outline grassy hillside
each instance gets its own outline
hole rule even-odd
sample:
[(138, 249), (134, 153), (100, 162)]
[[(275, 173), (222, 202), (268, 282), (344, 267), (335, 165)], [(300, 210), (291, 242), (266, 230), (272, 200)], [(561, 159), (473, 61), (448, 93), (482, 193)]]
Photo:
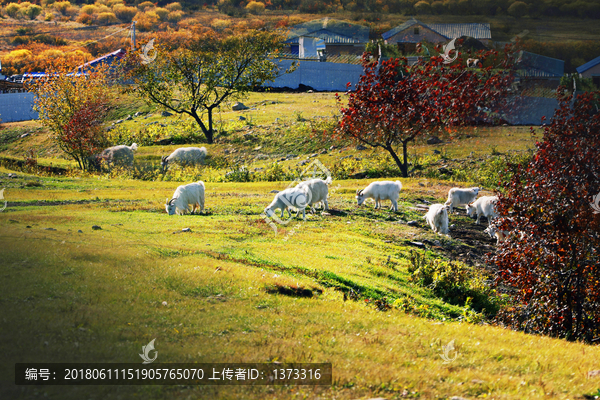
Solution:
[[(0, 341), (0, 398), (170, 398), (412, 398), (579, 399), (599, 394), (600, 380), (589, 372), (598, 370), (599, 347), (523, 334), (490, 325), (485, 319), (501, 299), (490, 296), (483, 254), (494, 250), (494, 242), (461, 211), (451, 217), (451, 237), (436, 236), (422, 220), (424, 204), (444, 201), (449, 187), (490, 180), (495, 165), (508, 154), (523, 154), (535, 142), (526, 126), (459, 131), (454, 140), (433, 146), (418, 142), (411, 151), (415, 177), (404, 180), (397, 213), (373, 209), (372, 202), (357, 208), (354, 193), (375, 179), (346, 179), (357, 171), (400, 179), (380, 153), (322, 139), (318, 130), (330, 129), (336, 106), (332, 93), (254, 93), (244, 101), (251, 109), (242, 112), (224, 111), (218, 117), (220, 136), (209, 148), (208, 167), (159, 173), (159, 158), (179, 145), (142, 145), (136, 155), (136, 171), (87, 175), (72, 169), (66, 175), (36, 174), (5, 168), (33, 148), (39, 164), (73, 168), (73, 163), (60, 157), (47, 132), (35, 122), (8, 124), (0, 132), (0, 182), (8, 206), (0, 215), (0, 273), (2, 277)], [(139, 362), (140, 348), (155, 338), (160, 362), (332, 362), (334, 378), (332, 387), (89, 386), (69, 387), (15, 387), (14, 362)], [(272, 199), (272, 189), (283, 189), (314, 159), (320, 160), (336, 177), (330, 188), (330, 211), (295, 220), (274, 230), (260, 214)], [(159, 111), (124, 96), (111, 118), (116, 121), (140, 111), (142, 115), (115, 125), (129, 138), (157, 128), (157, 140), (167, 143), (180, 137), (195, 137), (194, 127), (177, 116), (161, 117)], [(206, 211), (203, 215), (167, 216), (163, 203), (180, 183), (199, 179), (206, 181)], [(445, 296), (420, 280), (432, 268), (445, 274), (439, 281), (454, 285), (472, 299)], [(244, 166), (254, 173), (250, 182), (228, 182), (227, 174)], [(455, 340), (457, 360), (444, 364), (442, 347)], [(451, 175), (438, 172), (441, 167), (454, 171)]]
[[(270, 189), (285, 187), (285, 183), (235, 183), (207, 184), (207, 210), (206, 215), (170, 217), (162, 210), (163, 199), (172, 193), (173, 183), (89, 178), (39, 178), (20, 174), (19, 178), (7, 180), (5, 170), (1, 171), (8, 207), (0, 216), (3, 289), (0, 300), (4, 307), (0, 344), (3, 398), (114, 398), (137, 395), (149, 398), (352, 398), (371, 397), (448, 398), (452, 396), (504, 398), (577, 398), (598, 391), (599, 379), (586, 377), (589, 371), (598, 369), (598, 347), (521, 334), (490, 326), (467, 323), (461, 306), (449, 305), (410, 279), (411, 255), (417, 250), (429, 261), (446, 258), (447, 249), (470, 247), (458, 237), (440, 238), (422, 224), (412, 228), (401, 221), (419, 218), (415, 205), (423, 200), (442, 201), (448, 185), (436, 182), (426, 190), (414, 179), (405, 180), (399, 214), (372, 210), (372, 204), (357, 210), (352, 193), (365, 182), (338, 181), (331, 196), (331, 215), (315, 215), (274, 232), (258, 214), (271, 199)], [(155, 337), (160, 362), (333, 362), (335, 384), (330, 388), (290, 387), (67, 387), (15, 388), (12, 384), (15, 362), (138, 362), (139, 348)], [(379, 295), (400, 299), (414, 308), (397, 305), (383, 312), (373, 301)], [(459, 357), (451, 364), (443, 364), (441, 347), (454, 339)], [(358, 299), (344, 301), (342, 293), (350, 287), (362, 294)], [(452, 217), (452, 222), (461, 227), (474, 224), (461, 215)], [(425, 242), (426, 249), (410, 246), (407, 241)], [(415, 317), (417, 311), (432, 319)]]

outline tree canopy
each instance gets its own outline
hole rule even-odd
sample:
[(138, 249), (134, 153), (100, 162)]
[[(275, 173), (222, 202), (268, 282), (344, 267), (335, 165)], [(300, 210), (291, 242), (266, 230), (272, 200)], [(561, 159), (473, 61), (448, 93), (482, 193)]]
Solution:
[(61, 150), (78, 162), (80, 168), (88, 170), (94, 166), (90, 156), (99, 153), (107, 144), (106, 136), (102, 126), (110, 105), (106, 71), (102, 68), (96, 71), (90, 71), (83, 75), (74, 74), (69, 68), (59, 68), (47, 72), (47, 76), (29, 85), (36, 96), (34, 105), (34, 109), (39, 112), (39, 118), (41, 123), (52, 131), (54, 140)]
[(238, 99), (254, 88), (275, 79), (281, 72), (273, 61), (283, 47), (283, 37), (281, 32), (266, 32), (252, 31), (246, 34), (221, 38), (209, 35), (197, 40), (187, 48), (181, 48), (171, 52), (164, 51), (159, 45), (156, 49), (157, 58), (153, 61), (140, 65), (132, 71), (135, 82), (133, 91), (149, 101), (176, 113), (190, 115), (198, 124), (210, 144), (214, 139), (213, 114), (215, 110), (232, 100)]
[(600, 92), (587, 92), (573, 101), (572, 97), (565, 98), (549, 124), (545, 126), (543, 140), (537, 144), (537, 153), (526, 168), (515, 168), (513, 177), (505, 186), (505, 193), (500, 195), (497, 211), (501, 217), (498, 221), (499, 229), (510, 232), (507, 239), (489, 261), (497, 268), (496, 284), (510, 294), (513, 300), (499, 315), (499, 321), (514, 329), (575, 340), (593, 341), (600, 337), (600, 116), (598, 105)]
[[(493, 62), (499, 62), (504, 68), (508, 68), (512, 62), (509, 57), (500, 60), (492, 59), (499, 55), (495, 52), (480, 53), (478, 58), (489, 66), (481, 68), (470, 68), (460, 61), (445, 65), (441, 57), (431, 57), (409, 67), (406, 58), (394, 58), (377, 64), (367, 52), (363, 59), (364, 72), (355, 88), (348, 91), (348, 105), (341, 107), (341, 119), (334, 135), (387, 151), (393, 158), (404, 177), (408, 177), (408, 144), (428, 133), (452, 133), (453, 127), (471, 124), (493, 123), (498, 117), (492, 110), (499, 110), (513, 77), (510, 69), (495, 68)], [(398, 153), (402, 150), (402, 161)]]

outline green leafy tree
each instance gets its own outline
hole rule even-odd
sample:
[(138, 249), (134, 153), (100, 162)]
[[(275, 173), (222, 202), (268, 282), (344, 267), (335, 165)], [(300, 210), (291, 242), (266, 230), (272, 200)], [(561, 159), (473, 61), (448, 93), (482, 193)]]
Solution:
[(214, 136), (213, 118), (215, 110), (231, 101), (242, 98), (244, 94), (268, 81), (273, 81), (281, 72), (273, 60), (283, 48), (284, 35), (279, 32), (266, 32), (252, 31), (246, 34), (222, 38), (206, 36), (190, 44), (188, 48), (182, 48), (169, 52), (158, 46), (156, 50), (157, 57), (154, 61), (139, 64), (131, 73), (135, 83), (132, 90), (147, 101), (161, 106), (175, 113), (189, 115), (197, 122), (209, 143), (213, 142)]

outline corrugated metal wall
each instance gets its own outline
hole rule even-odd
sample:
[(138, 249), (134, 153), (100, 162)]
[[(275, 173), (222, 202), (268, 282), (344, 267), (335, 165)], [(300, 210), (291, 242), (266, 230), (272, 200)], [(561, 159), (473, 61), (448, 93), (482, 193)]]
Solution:
[(26, 92), (22, 92), (20, 93), (6, 93), (0, 94), (0, 119), (4, 122), (15, 122), (29, 120), (38, 118), (38, 113), (33, 110), (34, 94)]
[[(298, 67), (294, 72), (280, 76), (273, 82), (266, 83), (265, 86), (279, 88), (288, 87), (292, 89), (297, 89), (300, 84), (312, 87), (313, 89), (321, 91), (346, 91), (346, 85), (349, 81), (353, 86), (358, 82), (363, 70), (362, 65), (308, 61), (300, 61)], [(278, 63), (282, 71), (287, 69), (292, 65), (293, 60), (281, 60)]]

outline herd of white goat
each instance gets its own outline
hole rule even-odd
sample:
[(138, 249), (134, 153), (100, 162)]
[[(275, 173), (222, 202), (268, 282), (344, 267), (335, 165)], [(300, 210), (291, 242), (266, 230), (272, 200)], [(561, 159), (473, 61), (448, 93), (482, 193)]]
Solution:
[[(430, 226), (433, 231), (441, 235), (449, 235), (449, 216), (455, 207), (465, 206), (468, 217), (476, 216), (476, 223), (479, 224), (482, 216), (487, 218), (489, 227), (484, 231), (499, 242), (506, 239), (507, 232), (501, 231), (494, 226), (493, 221), (497, 216), (495, 206), (498, 200), (498, 196), (484, 196), (477, 198), (480, 188), (453, 188), (449, 190), (447, 201), (443, 204), (431, 204), (428, 211), (423, 217)], [(315, 206), (322, 203), (323, 211), (328, 211), (328, 186), (332, 183), (331, 176), (327, 180), (315, 179), (300, 182), (295, 186), (281, 191), (277, 191), (272, 202), (264, 209), (264, 213), (271, 218), (275, 215), (275, 210), (279, 210), (282, 220), (286, 210), (289, 218), (292, 216), (291, 209), (295, 209), (298, 217), (301, 210), (303, 219), (306, 220), (306, 207), (310, 207), (311, 212), (315, 213)], [(171, 199), (166, 200), (165, 208), (169, 215), (182, 215), (189, 212), (193, 213), (197, 211), (204, 212), (205, 196), (205, 185), (200, 181), (177, 187)], [(391, 210), (398, 212), (398, 200), (402, 185), (400, 181), (378, 181), (370, 183), (366, 188), (357, 190), (356, 195), (357, 203), (360, 207), (369, 198), (374, 200), (376, 209), (381, 208), (381, 201), (387, 200), (391, 202)], [(161, 166), (164, 172), (172, 163), (186, 166), (203, 164), (207, 153), (206, 148), (188, 147), (175, 149), (169, 156), (162, 157)], [(106, 149), (98, 157), (110, 166), (115, 165), (133, 166), (134, 151), (139, 147), (134, 143), (130, 146), (121, 145)]]

